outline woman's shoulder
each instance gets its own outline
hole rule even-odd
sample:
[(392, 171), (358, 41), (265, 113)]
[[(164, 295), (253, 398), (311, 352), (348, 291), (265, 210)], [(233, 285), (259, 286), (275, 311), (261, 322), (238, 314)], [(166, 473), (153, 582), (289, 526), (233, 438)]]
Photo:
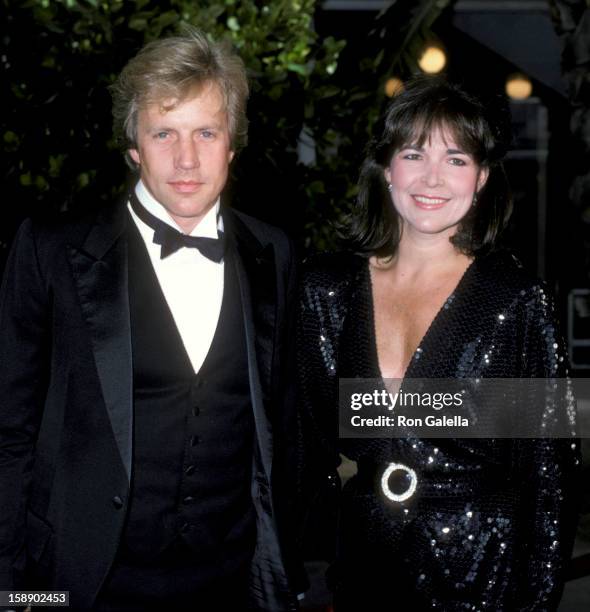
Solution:
[(510, 250), (502, 249), (485, 255), (476, 257), (476, 271), (479, 283), (484, 285), (491, 291), (497, 294), (503, 294), (507, 297), (525, 296), (539, 291), (546, 292), (546, 283), (526, 269), (518, 258)]
[(367, 259), (350, 252), (333, 252), (329, 253), (316, 253), (303, 260), (301, 272), (301, 281), (304, 289), (322, 292), (333, 292), (340, 293), (349, 287), (355, 285), (359, 278), (367, 269)]

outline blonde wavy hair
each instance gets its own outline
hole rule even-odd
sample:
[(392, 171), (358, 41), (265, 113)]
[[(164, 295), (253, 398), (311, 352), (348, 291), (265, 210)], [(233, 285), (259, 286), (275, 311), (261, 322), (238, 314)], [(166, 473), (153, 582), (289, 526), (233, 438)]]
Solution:
[(211, 42), (201, 30), (187, 26), (182, 34), (168, 37), (148, 43), (128, 62), (110, 89), (113, 100), (113, 123), (115, 136), (127, 151), (126, 160), (133, 169), (137, 167), (128, 154), (128, 149), (137, 147), (137, 119), (139, 110), (151, 103), (160, 103), (165, 99), (174, 99), (176, 105), (203, 87), (212, 83), (218, 85), (222, 93), (227, 113), (232, 151), (237, 152), (247, 144), (248, 121), (246, 115), (246, 108), (249, 91), (246, 70), (243, 62), (227, 42)]

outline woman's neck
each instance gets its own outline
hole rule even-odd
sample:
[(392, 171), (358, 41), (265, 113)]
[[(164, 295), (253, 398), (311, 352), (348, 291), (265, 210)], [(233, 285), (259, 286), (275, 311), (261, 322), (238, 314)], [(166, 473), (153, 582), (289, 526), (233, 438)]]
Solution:
[(373, 265), (384, 270), (391, 269), (399, 279), (425, 279), (456, 270), (462, 272), (467, 268), (472, 259), (458, 251), (450, 241), (447, 235), (422, 235), (416, 236), (408, 235), (402, 236), (396, 254), (389, 260), (379, 260), (373, 257)]

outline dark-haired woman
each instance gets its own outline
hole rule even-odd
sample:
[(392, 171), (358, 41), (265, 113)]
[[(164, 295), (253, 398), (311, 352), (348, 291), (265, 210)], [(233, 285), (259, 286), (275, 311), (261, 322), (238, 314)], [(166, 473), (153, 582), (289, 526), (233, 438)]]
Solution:
[[(358, 473), (345, 484), (340, 499), (337, 554), (331, 573), (337, 611), (424, 610), (489, 610), (509, 612), (554, 610), (560, 597), (574, 533), (576, 514), (572, 491), (579, 451), (574, 439), (432, 439), (409, 436), (395, 439), (338, 439), (338, 380), (342, 378), (406, 379), (557, 378), (566, 377), (566, 351), (557, 330), (552, 303), (542, 283), (527, 275), (512, 256), (496, 248), (497, 238), (509, 218), (510, 201), (501, 159), (504, 151), (498, 126), (492, 124), (482, 104), (458, 88), (438, 79), (420, 79), (392, 100), (380, 122), (361, 171), (359, 197), (350, 230), (351, 254), (318, 257), (307, 268), (303, 279), (299, 333), (304, 415), (313, 426), (313, 460), (308, 479), (334, 478), (340, 452), (357, 463)], [(570, 400), (553, 398), (544, 405), (518, 406), (519, 412), (562, 419), (573, 432), (575, 412)], [(395, 482), (387, 479), (395, 471)]]

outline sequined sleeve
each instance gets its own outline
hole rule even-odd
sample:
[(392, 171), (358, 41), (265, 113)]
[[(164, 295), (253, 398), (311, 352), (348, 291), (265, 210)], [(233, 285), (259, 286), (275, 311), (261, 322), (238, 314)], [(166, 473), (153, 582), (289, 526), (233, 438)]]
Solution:
[(318, 463), (326, 470), (334, 470), (338, 464), (337, 437), (337, 386), (338, 382), (337, 361), (339, 337), (345, 315), (345, 309), (342, 299), (342, 289), (329, 272), (316, 265), (310, 264), (303, 271), (299, 297), (299, 315), (297, 329), (297, 347), (301, 410), (307, 442), (308, 456), (313, 455), (306, 463), (314, 465), (310, 471), (317, 473)]
[(546, 393), (541, 399), (544, 405), (531, 408), (549, 426), (565, 419), (572, 437), (520, 440), (517, 447), (520, 478), (523, 488), (523, 525), (531, 526), (527, 533), (519, 534), (525, 551), (518, 560), (522, 574), (520, 595), (522, 599), (517, 609), (537, 612), (556, 609), (561, 594), (565, 571), (571, 552), (577, 519), (575, 484), (580, 463), (579, 444), (575, 437), (576, 423), (575, 403), (568, 378), (568, 360), (564, 342), (557, 327), (552, 299), (542, 284), (537, 284), (526, 291), (519, 302), (523, 348), (522, 353), (523, 377), (543, 378), (559, 380), (555, 393)]
[[(331, 518), (325, 520), (335, 523), (336, 509), (340, 484), (337, 469), (340, 462), (338, 443), (338, 419), (337, 410), (340, 340), (356, 278), (364, 263), (358, 258), (341, 255), (315, 257), (303, 267), (299, 295), (299, 313), (297, 329), (297, 346), (299, 389), (299, 403), (304, 439), (304, 484), (303, 497), (307, 502), (308, 511), (317, 523), (318, 515)], [(333, 547), (332, 534), (322, 534), (328, 548)]]

